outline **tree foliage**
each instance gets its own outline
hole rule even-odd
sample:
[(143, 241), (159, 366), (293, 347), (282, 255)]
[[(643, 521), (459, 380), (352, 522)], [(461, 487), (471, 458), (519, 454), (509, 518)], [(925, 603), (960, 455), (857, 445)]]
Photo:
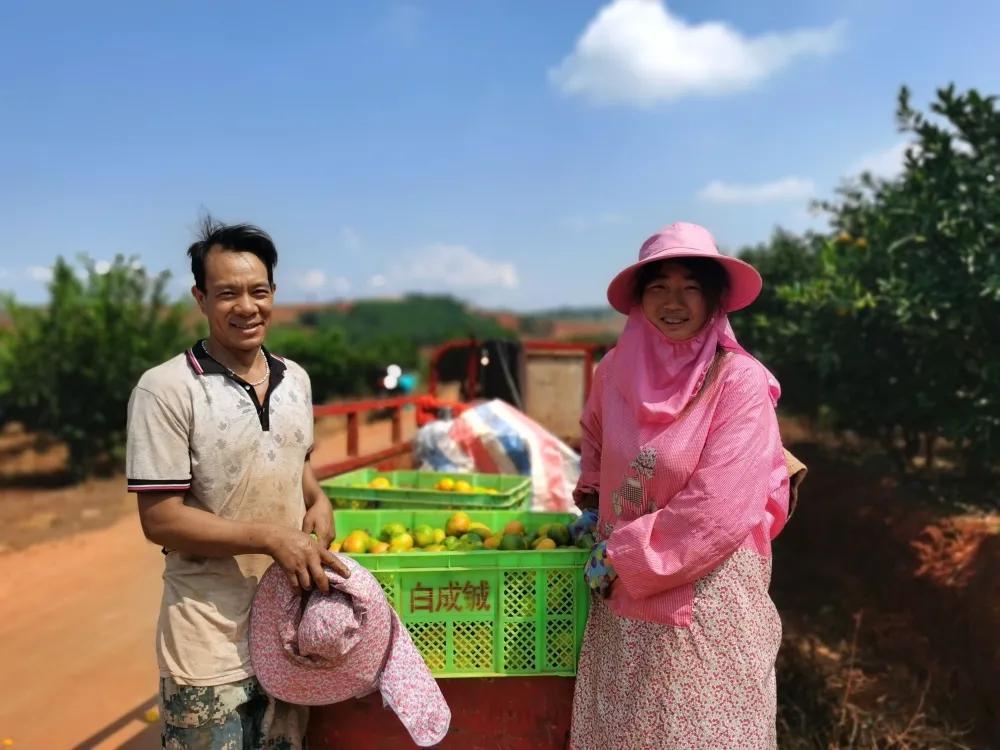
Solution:
[(165, 291), (168, 274), (150, 276), (136, 261), (118, 256), (109, 268), (98, 268), (91, 259), (81, 258), (81, 274), (60, 257), (53, 268), (49, 303), (40, 309), (20, 305), (11, 298), (3, 302), (12, 326), (2, 334), (0, 349), (0, 420), (19, 420), (27, 429), (64, 441), (69, 449), (69, 470), (75, 477), (110, 467), (119, 461), (123, 449), (128, 395), (143, 371), (165, 359), (164, 354), (178, 352), (188, 340), (183, 307), (168, 303)]
[[(750, 339), (784, 378), (791, 374), (805, 391), (813, 409), (827, 413), (835, 424), (883, 439), (888, 446), (901, 447), (901, 460), (912, 458), (920, 448), (930, 452), (940, 436), (960, 448), (970, 470), (979, 471), (996, 460), (1000, 449), (1000, 140), (1000, 117), (995, 98), (948, 88), (940, 90), (927, 115), (913, 108), (907, 89), (900, 91), (897, 112), (899, 129), (911, 139), (901, 176), (884, 181), (867, 174), (841, 190), (838, 199), (822, 205), (832, 218), (830, 235), (804, 238), (790, 257), (788, 239), (778, 235), (770, 246), (747, 253), (770, 280), (779, 279), (773, 294), (764, 297), (752, 318)], [(801, 385), (802, 378), (816, 386)]]

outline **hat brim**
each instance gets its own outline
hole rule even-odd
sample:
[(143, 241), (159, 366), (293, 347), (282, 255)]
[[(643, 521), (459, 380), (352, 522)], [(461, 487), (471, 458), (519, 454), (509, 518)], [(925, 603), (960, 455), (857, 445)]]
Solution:
[(627, 315), (638, 301), (635, 292), (635, 278), (640, 269), (649, 264), (680, 258), (708, 258), (717, 262), (726, 270), (729, 280), (729, 288), (723, 298), (723, 309), (728, 313), (747, 307), (756, 299), (762, 288), (762, 278), (755, 268), (745, 261), (718, 253), (686, 248), (667, 248), (656, 254), (630, 265), (615, 276), (609, 285), (607, 292), (608, 301), (615, 310)]
[(451, 713), (443, 694), (396, 612), (392, 609), (393, 631), (388, 657), (380, 678), (379, 688), (385, 702), (399, 718), (416, 744), (422, 747), (433, 746), (442, 740), (450, 728)]

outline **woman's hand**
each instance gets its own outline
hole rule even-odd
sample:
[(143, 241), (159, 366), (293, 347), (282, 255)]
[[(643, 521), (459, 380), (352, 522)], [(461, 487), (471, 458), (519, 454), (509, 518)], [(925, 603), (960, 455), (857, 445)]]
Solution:
[(574, 543), (585, 534), (592, 533), (596, 526), (598, 519), (598, 514), (596, 510), (592, 508), (587, 508), (581, 515), (568, 526), (571, 538)]
[(593, 547), (591, 554), (585, 566), (584, 577), (591, 591), (600, 595), (604, 598), (609, 597), (611, 587), (617, 575), (607, 553), (606, 542), (600, 542)]

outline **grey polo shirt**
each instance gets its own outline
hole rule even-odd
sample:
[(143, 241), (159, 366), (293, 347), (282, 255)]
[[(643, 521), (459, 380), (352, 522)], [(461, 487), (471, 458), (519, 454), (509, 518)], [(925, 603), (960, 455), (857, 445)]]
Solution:
[[(208, 356), (201, 344), (144, 373), (133, 391), (128, 410), (126, 470), (130, 492), (182, 492), (185, 504), (231, 520), (267, 522), (300, 529), (304, 513), (301, 475), (313, 441), (311, 386), (306, 372), (294, 362), (265, 352), (271, 372), (266, 396), (260, 403), (253, 387)], [(161, 675), (171, 677), (180, 684), (219, 685), (252, 676), (247, 646), (248, 611), (259, 579), (271, 560), (265, 555), (243, 555), (220, 558), (200, 558), (166, 550), (163, 595), (157, 633), (157, 651)]]

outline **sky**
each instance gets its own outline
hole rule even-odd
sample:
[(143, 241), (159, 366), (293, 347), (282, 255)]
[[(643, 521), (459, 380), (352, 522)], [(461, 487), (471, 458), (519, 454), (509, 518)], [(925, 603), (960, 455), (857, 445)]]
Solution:
[(905, 142), (893, 120), (897, 91), (905, 83), (922, 109), (945, 84), (1000, 94), (1000, 2), (918, 0), (682, 1), (636, 0), (443, 0), (423, 2), (36, 2), (0, 2), (0, 287), (27, 303), (42, 302), (55, 258), (134, 256), (152, 272), (170, 271), (172, 293), (184, 296), (192, 283), (185, 255), (201, 214), (258, 224), (274, 237), (279, 250), (277, 301), (293, 302), (396, 295), (410, 291), (451, 293), (480, 307), (534, 310), (564, 305), (604, 305), (608, 280), (636, 257), (640, 243), (661, 226), (680, 219), (705, 224), (726, 252), (766, 240), (777, 226), (796, 231), (825, 226), (809, 206), (864, 168), (888, 177), (899, 169)]

